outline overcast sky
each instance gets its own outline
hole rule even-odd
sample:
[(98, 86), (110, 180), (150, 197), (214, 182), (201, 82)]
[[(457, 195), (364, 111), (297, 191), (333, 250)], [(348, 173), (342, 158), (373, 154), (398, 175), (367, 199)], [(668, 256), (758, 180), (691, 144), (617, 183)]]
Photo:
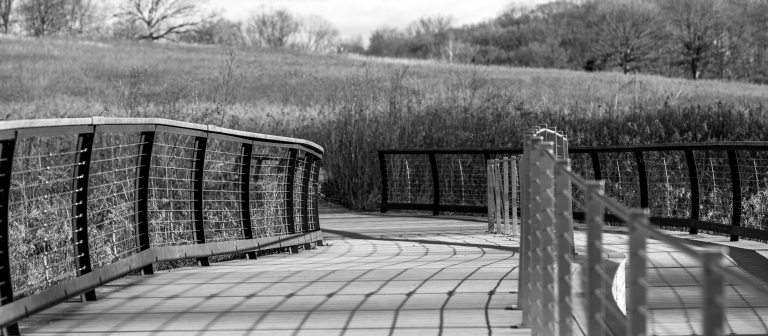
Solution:
[(243, 19), (251, 12), (263, 5), (269, 8), (278, 9), (287, 9), (291, 12), (301, 15), (317, 14), (331, 22), (340, 32), (343, 38), (352, 38), (359, 35), (366, 41), (372, 31), (383, 26), (401, 28), (421, 17), (440, 15), (452, 17), (456, 25), (480, 22), (486, 19), (493, 18), (509, 5), (513, 3), (526, 6), (530, 6), (547, 0), (366, 0), (214, 0), (209, 3), (214, 8), (218, 7), (224, 10), (224, 16), (231, 19)]

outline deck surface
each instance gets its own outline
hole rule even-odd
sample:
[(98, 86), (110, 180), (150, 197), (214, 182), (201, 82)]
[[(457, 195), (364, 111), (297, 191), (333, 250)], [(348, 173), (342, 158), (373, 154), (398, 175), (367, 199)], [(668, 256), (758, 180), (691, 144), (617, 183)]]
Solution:
[[(277, 254), (253, 260), (237, 260), (217, 263), (205, 268), (189, 267), (160, 272), (152, 276), (129, 276), (97, 289), (98, 301), (61, 304), (21, 322), (22, 333), (26, 335), (305, 335), (529, 335), (531, 330), (512, 328), (521, 322), (521, 311), (515, 310), (518, 270), (517, 239), (485, 233), (486, 223), (480, 217), (446, 218), (428, 216), (337, 213), (320, 216), (327, 246), (294, 254)], [(648, 242), (649, 270), (649, 335), (693, 335), (702, 333), (700, 264), (664, 244), (652, 240)], [(729, 283), (727, 289), (728, 318), (725, 334), (742, 335), (768, 335), (768, 298), (761, 297), (741, 285)], [(742, 267), (758, 279), (768, 280), (768, 263), (762, 255), (766, 245), (754, 242), (730, 243), (723, 237), (666, 232), (690, 240), (695, 247), (731, 246), (731, 267)], [(622, 258), (626, 251), (627, 235), (619, 231), (604, 231), (604, 250), (607, 256)], [(575, 238), (578, 252), (584, 255), (585, 231), (576, 231)], [(576, 334), (587, 334), (580, 325), (576, 325)], [(583, 316), (584, 310), (577, 306), (575, 314)]]
[(326, 246), (292, 255), (284, 254), (261, 257), (256, 260), (240, 260), (217, 263), (205, 268), (183, 268), (150, 276), (131, 276), (97, 289), (98, 301), (85, 303), (78, 302), (61, 304), (21, 323), (23, 335), (364, 335), (530, 335), (528, 330), (510, 328), (519, 323), (520, 312), (509, 308), (516, 302), (517, 270), (516, 242), (505, 237), (483, 233), (487, 225), (480, 219), (466, 221), (425, 216), (409, 217), (345, 214), (328, 214), (321, 217)]

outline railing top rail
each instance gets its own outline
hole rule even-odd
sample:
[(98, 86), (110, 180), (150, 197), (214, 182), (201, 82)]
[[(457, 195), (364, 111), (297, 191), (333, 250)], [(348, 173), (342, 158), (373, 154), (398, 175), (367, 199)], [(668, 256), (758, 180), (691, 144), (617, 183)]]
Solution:
[(378, 152), (385, 154), (428, 154), (432, 153), (439, 154), (482, 154), (486, 153), (493, 154), (500, 154), (517, 153), (522, 154), (522, 148), (487, 148), (475, 147), (473, 148), (431, 148), (433, 149), (417, 148), (391, 149), (377, 149)]
[(100, 117), (90, 117), (86, 118), (35, 119), (27, 120), (20, 120), (4, 121), (0, 122), (0, 138), (7, 138), (15, 136), (13, 132), (25, 129), (40, 129), (57, 127), (92, 126), (125, 125), (144, 125), (165, 126), (190, 130), (204, 132), (213, 133), (248, 139), (248, 140), (287, 144), (292, 144), (299, 145), (316, 152), (318, 155), (322, 155), (324, 150), (321, 146), (313, 142), (301, 139), (235, 130), (216, 126), (191, 123), (158, 118), (122, 118)]

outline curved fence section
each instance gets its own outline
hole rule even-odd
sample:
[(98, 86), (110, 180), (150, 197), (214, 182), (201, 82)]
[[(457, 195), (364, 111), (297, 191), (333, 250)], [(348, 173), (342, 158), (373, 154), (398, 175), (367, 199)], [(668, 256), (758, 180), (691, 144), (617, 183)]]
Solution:
[[(567, 149), (567, 156), (571, 159), (573, 171), (586, 178), (605, 180), (605, 194), (629, 206), (650, 209), (651, 223), (696, 234), (700, 230), (729, 236), (735, 241), (741, 237), (768, 242), (768, 142), (725, 142), (708, 144), (664, 144), (643, 146), (573, 147)], [(430, 210), (436, 215), (441, 211), (487, 213), (488, 168), (486, 164), (487, 160), (522, 155), (522, 149), (518, 148), (493, 149), (379, 150), (382, 181), (382, 211), (393, 209)], [(583, 201), (583, 192), (574, 188), (574, 196), (577, 201)], [(579, 220), (585, 219), (584, 211), (575, 210), (574, 217)], [(618, 219), (609, 212), (606, 219), (615, 223)]]
[(0, 122), (0, 283), (0, 324), (15, 334), (13, 322), (78, 294), (89, 300), (95, 300), (94, 287), (134, 271), (153, 272), (153, 266), (170, 267), (175, 260), (196, 259), (199, 265), (207, 266), (211, 257), (237, 253), (255, 257), (255, 250), (308, 247), (322, 240), (317, 211), (319, 166), (324, 149), (309, 141), (237, 131), (211, 126), (156, 119), (83, 118), (71, 119)]
[[(558, 156), (555, 142), (539, 136), (538, 129), (525, 135), (524, 154), (521, 160), (522, 218), (521, 256), (518, 305), (523, 311), (523, 324), (531, 327), (533, 335), (574, 335), (574, 312), (583, 309), (586, 335), (647, 335), (652, 324), (649, 295), (654, 289), (650, 282), (649, 265), (654, 261), (649, 256), (653, 249), (648, 247), (650, 239), (670, 246), (680, 258), (690, 258), (699, 265), (700, 275), (689, 274), (700, 284), (701, 309), (701, 326), (694, 328), (704, 335), (722, 335), (726, 333), (726, 325), (740, 322), (727, 320), (726, 307), (726, 287), (731, 291), (734, 284), (744, 287), (744, 296), (768, 297), (768, 289), (759, 281), (727, 265), (724, 251), (719, 249), (699, 249), (678, 241), (651, 226), (651, 212), (647, 209), (627, 207), (607, 194), (608, 184), (601, 180), (587, 179), (571, 169), (571, 161)], [(629, 227), (628, 241), (621, 249), (626, 257), (626, 286), (622, 283), (619, 290), (626, 291), (626, 302), (611, 295), (609, 265), (603, 245), (603, 231), (606, 220), (605, 212), (611, 213), (613, 220)], [(583, 263), (583, 296), (573, 295), (573, 262), (571, 253), (574, 243), (570, 230), (573, 226), (572, 206), (585, 212), (584, 221), (586, 225), (586, 259)], [(575, 191), (579, 191), (581, 200), (576, 199)], [(579, 307), (576, 301), (583, 301), (584, 307)]]

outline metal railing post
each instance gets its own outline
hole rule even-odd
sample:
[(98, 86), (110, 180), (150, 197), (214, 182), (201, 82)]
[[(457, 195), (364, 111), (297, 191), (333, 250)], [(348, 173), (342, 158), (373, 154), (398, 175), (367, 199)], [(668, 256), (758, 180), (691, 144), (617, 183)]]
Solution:
[(388, 195), (388, 175), (386, 161), (386, 157), (384, 153), (380, 151), (378, 154), (379, 160), (381, 179), (381, 204), (380, 213), (387, 213)]
[[(151, 248), (150, 234), (149, 211), (149, 186), (151, 170), (151, 161), (155, 138), (155, 131), (151, 132), (142, 132), (140, 138), (139, 155), (137, 159), (137, 164), (135, 186), (136, 190), (135, 195), (134, 214), (134, 218), (136, 225), (137, 247), (140, 252)], [(150, 264), (142, 268), (141, 273), (145, 275), (149, 275), (154, 274), (153, 265)]]
[(691, 191), (691, 198), (690, 220), (689, 234), (698, 234), (698, 224), (700, 208), (700, 201), (698, 177), (694, 154), (692, 149), (686, 149), (685, 153), (689, 176), (689, 180)]
[(434, 153), (429, 153), (429, 160), (430, 164), (431, 174), (433, 185), (433, 215), (438, 216), (440, 213), (440, 186), (439, 173), (436, 160), (436, 157)]
[[(78, 135), (75, 159), (75, 165), (73, 170), (72, 199), (72, 218), (73, 242), (76, 270), (77, 276), (82, 276), (92, 271), (91, 265), (88, 232), (88, 186), (90, 171), (91, 156), (94, 138), (94, 133), (84, 133)], [(82, 295), (84, 301), (96, 301), (95, 291), (91, 290)]]
[(543, 288), (542, 282), (543, 274), (543, 248), (541, 240), (541, 233), (543, 217), (542, 213), (546, 210), (542, 207), (543, 189), (542, 183), (544, 171), (542, 169), (542, 157), (541, 152), (543, 149), (540, 145), (544, 139), (540, 137), (533, 137), (530, 144), (531, 148), (529, 159), (530, 204), (529, 229), (527, 233), (529, 245), (528, 250), (528, 270), (527, 289), (528, 293), (527, 300), (527, 306), (530, 316), (530, 325), (534, 335), (542, 328), (543, 309), (541, 300)]
[[(193, 197), (192, 203), (193, 233), (194, 239), (196, 244), (205, 244), (204, 205), (203, 196), (204, 198), (204, 180), (205, 160), (208, 138), (199, 136), (195, 138), (195, 150), (193, 159), (192, 182)], [(197, 258), (198, 266), (210, 266), (209, 259), (206, 257)]]
[[(310, 231), (309, 220), (309, 189), (310, 179), (312, 175), (314, 157), (307, 155), (304, 162), (303, 175), (301, 195), (302, 199), (301, 206), (302, 229), (302, 233), (306, 233)], [(311, 243), (304, 243), (304, 249), (307, 250), (311, 249)]]
[(503, 210), (505, 205), (502, 196), (502, 185), (500, 169), (500, 160), (496, 159), (498, 160), (494, 160), (493, 169), (494, 194), (495, 198), (495, 213), (494, 228), (493, 232), (498, 233), (503, 230), (502, 226), (503, 220)]
[(289, 149), (289, 153), (286, 182), (285, 208), (286, 222), (286, 229), (289, 234), (296, 234), (295, 220), (294, 197), (295, 179), (298, 151), (293, 148)]
[[(12, 280), (12, 276), (10, 268), (9, 229), (9, 211), (11, 188), (11, 180), (16, 139), (0, 141), (0, 249), (2, 253), (0, 256), (0, 305), (6, 305), (11, 303), (14, 299)], [(20, 334), (18, 324), (14, 323), (3, 327), (3, 334), (15, 336)]]
[(520, 246), (518, 272), (518, 308), (522, 310), (521, 326), (530, 326), (530, 321), (528, 298), (530, 295), (528, 286), (530, 277), (528, 266), (530, 265), (529, 257), (530, 241), (529, 227), (530, 209), (530, 155), (533, 133), (530, 131), (523, 134), (523, 155), (520, 162), (521, 215), (520, 222)]
[(518, 215), (518, 192), (519, 188), (518, 183), (518, 170), (517, 165), (519, 161), (520, 156), (515, 156), (510, 163), (510, 181), (511, 191), (510, 189), (511, 197), (511, 204), (510, 208), (511, 212), (511, 224), (510, 233), (513, 235), (520, 235), (520, 225)]
[[(540, 173), (539, 178), (539, 210), (538, 214), (539, 220), (539, 226), (537, 230), (538, 248), (540, 252), (541, 270), (540, 286), (541, 316), (541, 335), (555, 335), (557, 326), (557, 286), (555, 266), (555, 253), (557, 252), (555, 244), (555, 188), (554, 170), (555, 166), (554, 149), (554, 142), (544, 142), (539, 145), (538, 156)], [(554, 140), (554, 136), (549, 137)]]
[(724, 276), (722, 272), (719, 268), (723, 267), (723, 263), (725, 259), (722, 251), (706, 250), (702, 252), (703, 260), (703, 332), (705, 336), (719, 336), (724, 334), (724, 322), (726, 313), (725, 288)]
[(494, 193), (493, 189), (495, 185), (493, 179), (493, 160), (486, 160), (487, 189), (487, 220), (488, 218), (487, 231), (492, 233), (494, 230), (494, 216), (496, 205), (495, 207)]
[(640, 195), (640, 208), (649, 208), (649, 187), (647, 177), (645, 162), (642, 150), (635, 150), (634, 153), (635, 158), (638, 171)]
[(732, 196), (732, 210), (731, 233), (730, 241), (739, 241), (742, 210), (742, 197), (740, 173), (738, 163), (738, 156), (736, 151), (732, 149), (727, 150), (728, 162), (730, 169)]
[[(254, 239), (252, 224), (250, 204), (250, 187), (252, 163), (252, 159), (253, 145), (249, 143), (244, 143), (241, 145), (240, 166), (240, 186), (239, 201), (240, 211), (239, 211), (243, 234), (243, 239)], [(246, 259), (256, 259), (258, 254), (254, 251), (245, 252)]]
[(557, 302), (559, 302), (557, 316), (559, 336), (569, 336), (573, 334), (571, 322), (572, 310), (572, 305), (571, 294), (572, 296), (571, 258), (573, 247), (572, 237), (573, 233), (572, 200), (572, 188), (570, 175), (566, 172), (570, 171), (570, 161), (567, 159), (558, 159), (555, 164), (555, 234), (557, 250), (557, 269), (558, 273)]
[(647, 272), (646, 233), (641, 227), (650, 225), (650, 214), (648, 209), (632, 209), (630, 215), (631, 219), (629, 223), (629, 247), (628, 266), (626, 276), (629, 288), (627, 300), (626, 312), (628, 320), (628, 335), (633, 336), (643, 336), (647, 334), (647, 293), (648, 289)]
[(605, 205), (595, 196), (604, 194), (604, 181), (588, 181), (585, 195), (587, 204), (586, 222), (587, 228), (587, 257), (586, 268), (587, 294), (588, 334), (591, 336), (603, 336), (605, 333), (604, 324), (602, 320), (605, 310), (602, 298), (605, 292), (605, 282), (602, 276), (604, 274), (602, 258), (602, 234), (604, 222)]
[(510, 213), (509, 190), (510, 183), (509, 172), (510, 161), (509, 157), (504, 157), (502, 165), (502, 197), (504, 206), (503, 209), (504, 217), (503, 234), (510, 234)]

